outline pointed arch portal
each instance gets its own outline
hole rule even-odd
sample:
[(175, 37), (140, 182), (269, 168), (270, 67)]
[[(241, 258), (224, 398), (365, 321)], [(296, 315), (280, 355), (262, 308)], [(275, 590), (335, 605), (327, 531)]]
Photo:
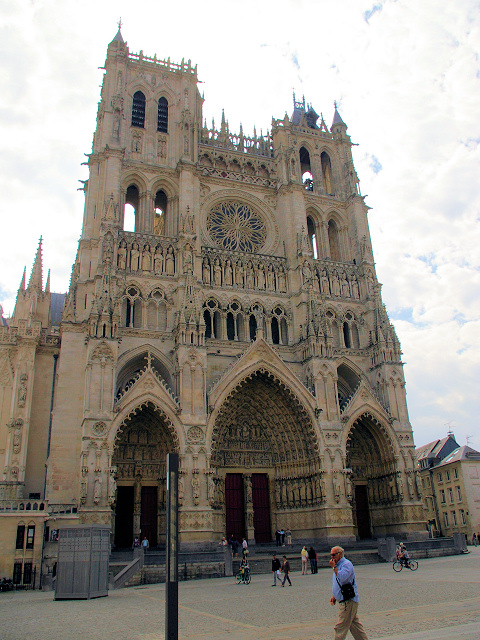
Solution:
[[(257, 371), (241, 381), (230, 394), (220, 409), (213, 429), (211, 462), (216, 471), (220, 482), (224, 483), (225, 507), (225, 529), (228, 536), (233, 533), (238, 540), (244, 537), (260, 542), (269, 542), (272, 538), (272, 527), (294, 527), (294, 519), (312, 508), (321, 499), (318, 473), (320, 469), (317, 440), (312, 423), (305, 409), (292, 391), (267, 370)], [(216, 508), (224, 508), (221, 503)]]
[(385, 534), (389, 525), (395, 524), (396, 518), (395, 509), (401, 502), (402, 498), (398, 472), (393, 447), (383, 425), (369, 413), (365, 413), (353, 423), (348, 436), (346, 451), (347, 457), (347, 468), (351, 469), (351, 478), (353, 485), (353, 515), (357, 536), (361, 538), (370, 538)]
[(120, 548), (131, 547), (134, 537), (142, 539), (145, 535), (153, 548), (165, 540), (166, 523), (165, 519), (166, 497), (166, 454), (177, 451), (177, 447), (165, 416), (153, 403), (148, 402), (134, 410), (124, 422), (118, 432), (112, 462), (117, 474), (117, 491), (115, 505), (115, 545)]

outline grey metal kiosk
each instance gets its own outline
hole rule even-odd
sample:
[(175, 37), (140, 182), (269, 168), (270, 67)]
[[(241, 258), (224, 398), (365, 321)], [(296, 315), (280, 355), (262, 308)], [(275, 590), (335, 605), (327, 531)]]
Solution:
[(105, 526), (76, 526), (60, 528), (59, 535), (58, 560), (55, 593), (55, 600), (62, 599), (89, 599), (108, 595), (108, 582), (110, 543), (110, 528)]

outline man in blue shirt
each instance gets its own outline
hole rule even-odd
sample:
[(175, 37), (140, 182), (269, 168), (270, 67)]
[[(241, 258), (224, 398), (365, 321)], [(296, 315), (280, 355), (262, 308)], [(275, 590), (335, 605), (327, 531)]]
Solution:
[[(339, 616), (337, 624), (335, 626), (335, 636), (334, 640), (345, 640), (349, 630), (355, 640), (368, 640), (365, 630), (360, 622), (357, 614), (359, 599), (353, 564), (348, 559), (344, 558), (344, 549), (338, 546), (334, 546), (331, 551), (331, 558), (329, 563), (333, 570), (332, 583), (332, 596), (330, 600), (331, 605), (339, 604)], [(348, 583), (353, 584), (354, 592), (354, 597), (346, 600), (342, 594), (340, 587)]]

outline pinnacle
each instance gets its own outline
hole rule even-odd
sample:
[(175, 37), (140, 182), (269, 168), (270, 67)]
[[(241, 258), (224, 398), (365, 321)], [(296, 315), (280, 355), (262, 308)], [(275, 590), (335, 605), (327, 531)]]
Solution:
[(37, 250), (36, 255), (27, 289), (27, 290), (36, 289), (40, 292), (43, 288), (42, 275), (43, 268), (42, 249), (42, 237), (40, 237), (39, 244)]

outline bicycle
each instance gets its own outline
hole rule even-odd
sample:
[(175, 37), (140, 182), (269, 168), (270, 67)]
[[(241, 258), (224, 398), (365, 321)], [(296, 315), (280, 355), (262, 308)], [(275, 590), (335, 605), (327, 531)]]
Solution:
[(245, 569), (244, 571), (240, 570), (236, 575), (235, 577), (236, 581), (236, 584), (250, 584), (251, 580), (251, 575), (249, 570)]
[(404, 562), (397, 560), (393, 562), (393, 570), (397, 572), (403, 571), (402, 570), (404, 566), (412, 571), (416, 571), (418, 568), (418, 561), (410, 559), (409, 559)]

